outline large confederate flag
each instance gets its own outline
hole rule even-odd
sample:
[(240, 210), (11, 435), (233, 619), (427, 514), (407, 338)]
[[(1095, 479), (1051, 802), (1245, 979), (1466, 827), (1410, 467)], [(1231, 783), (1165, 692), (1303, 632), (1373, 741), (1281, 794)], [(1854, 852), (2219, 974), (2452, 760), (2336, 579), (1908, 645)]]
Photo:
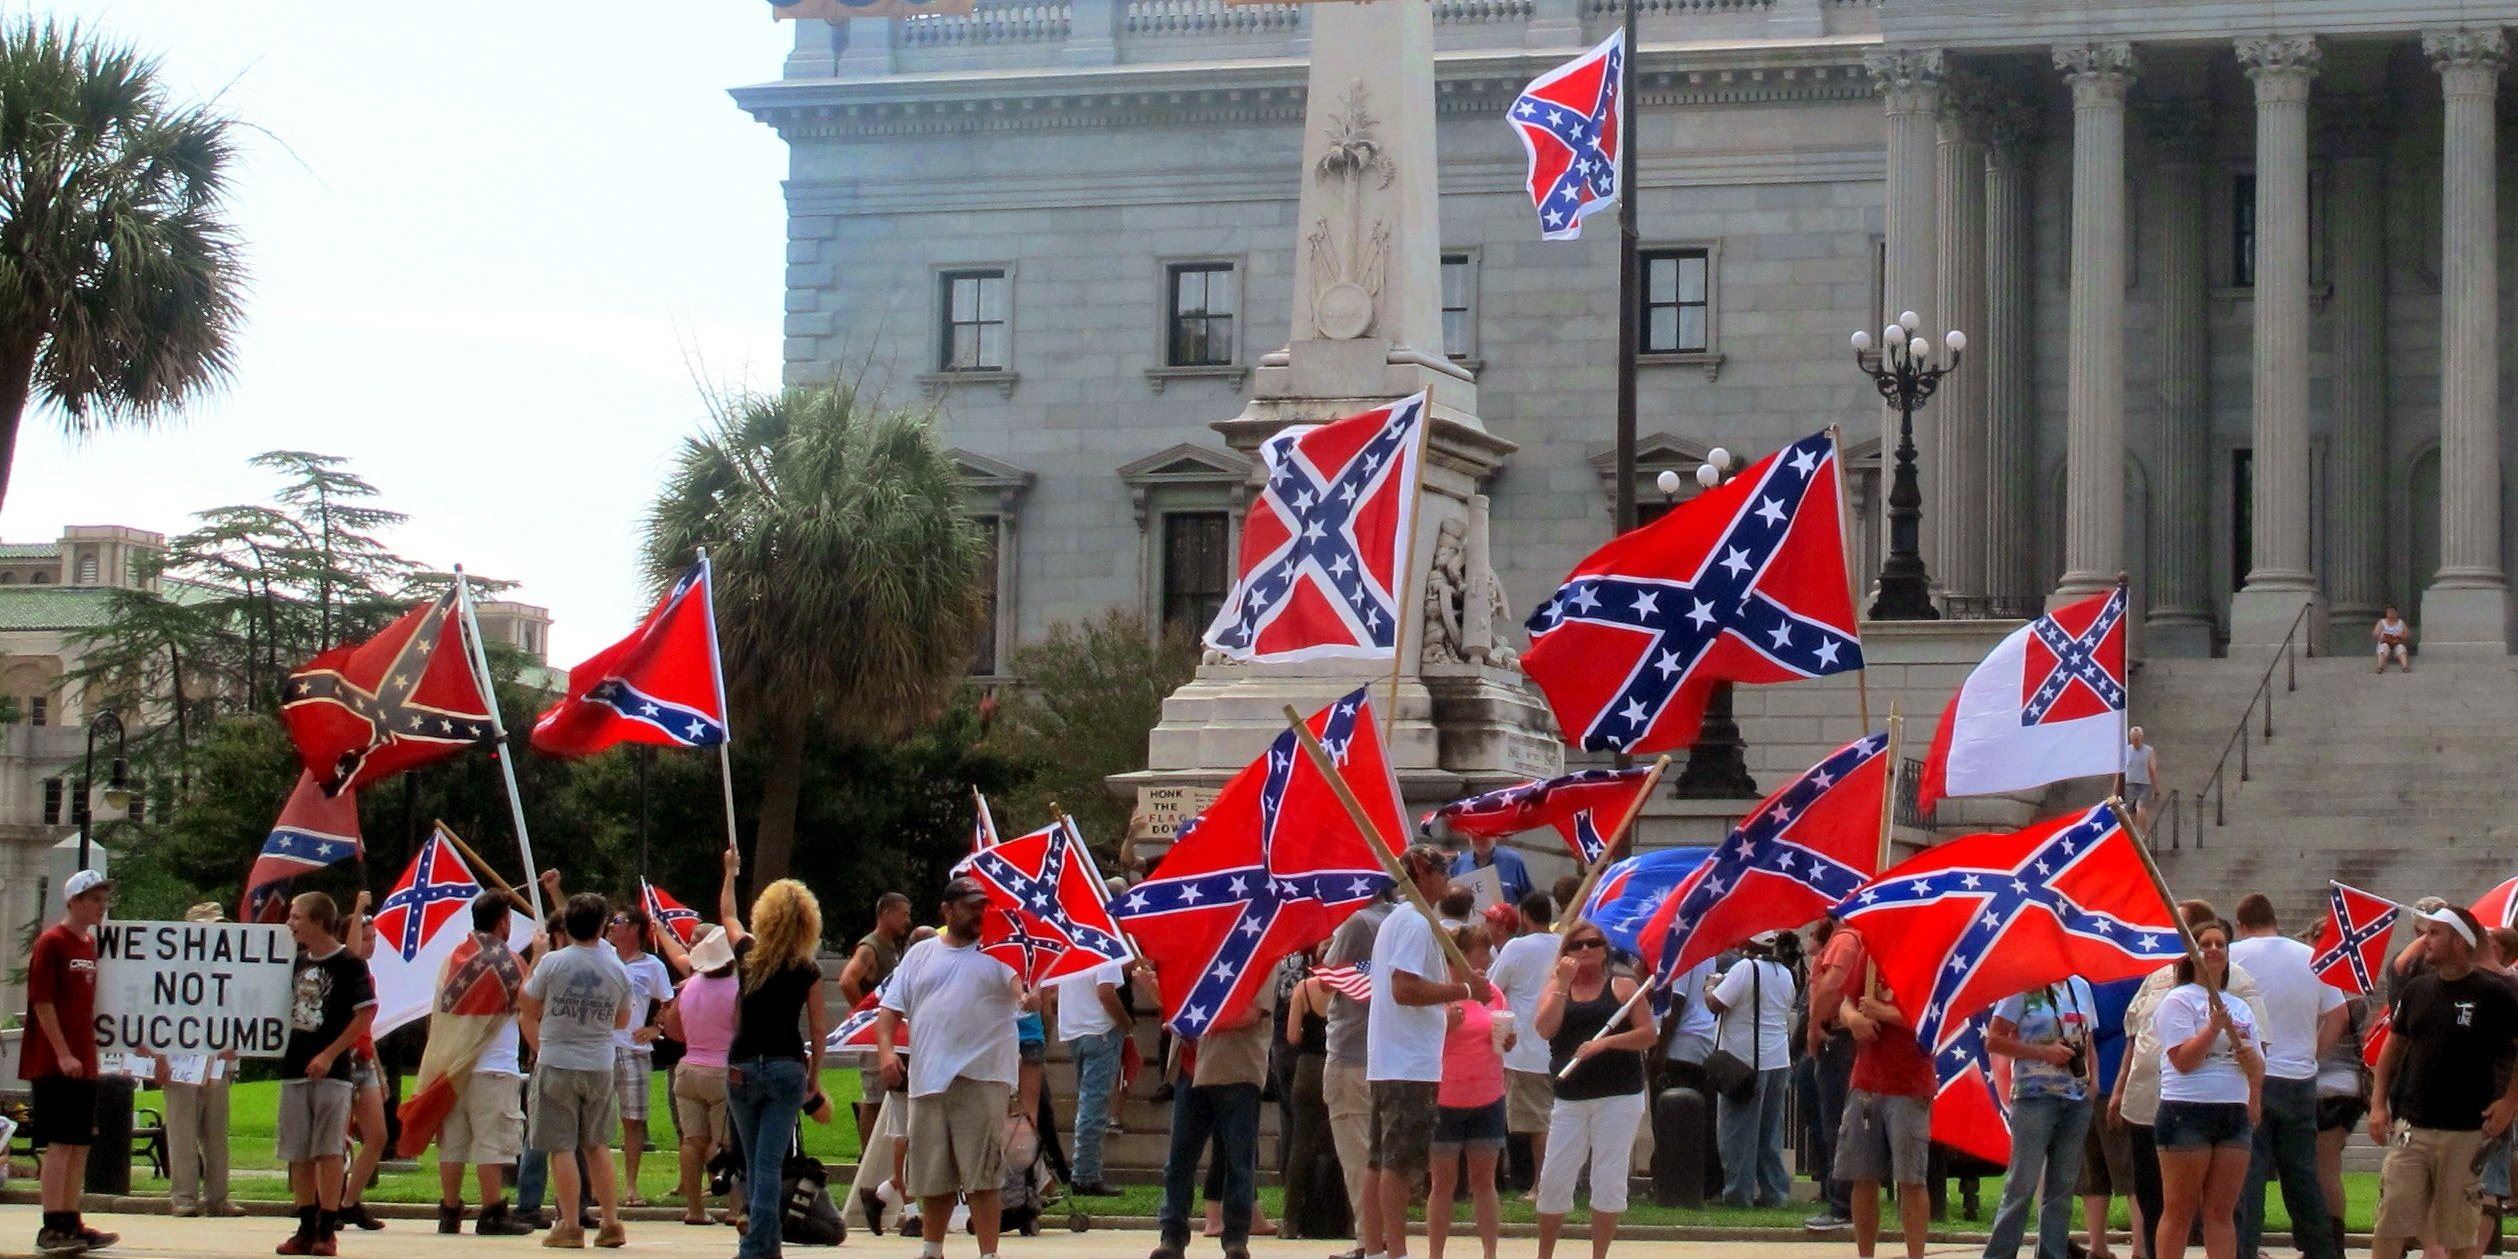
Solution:
[(472, 667), (452, 591), (411, 611), (365, 642), (338, 646), (319, 655), (288, 678), (283, 697), (283, 715), (304, 766), (332, 795), (493, 742), (496, 730)]
[(678, 747), (714, 747), (727, 739), (726, 713), (714, 620), (710, 565), (704, 557), (692, 565), (631, 633), (570, 671), (568, 694), (538, 716), (531, 733), (532, 747), (548, 756), (582, 756), (625, 743)]

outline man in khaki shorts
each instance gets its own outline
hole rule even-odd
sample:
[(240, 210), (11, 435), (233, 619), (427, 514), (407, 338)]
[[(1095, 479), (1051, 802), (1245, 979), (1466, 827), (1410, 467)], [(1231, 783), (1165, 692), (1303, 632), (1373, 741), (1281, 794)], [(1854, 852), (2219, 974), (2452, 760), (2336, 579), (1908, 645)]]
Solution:
[(1534, 1187), (1554, 1098), (1547, 1040), (1529, 1027), (1542, 993), (1556, 965), (1560, 940), (1552, 929), (1553, 902), (1545, 892), (1531, 892), (1514, 909), (1517, 933), (1499, 946), (1490, 969), (1489, 981), (1505, 994), (1508, 1006), (1522, 1021), (1517, 1039), (1505, 1053), (1508, 1148), (1527, 1184)]
[[(442, 971), (421, 1068), (422, 1096), (442, 1077), (454, 1084), (455, 1100), (435, 1132), (441, 1193), (437, 1230), (442, 1234), (460, 1234), (463, 1217), (462, 1180), (466, 1165), (475, 1168), (482, 1206), (474, 1228), (480, 1236), (512, 1236), (533, 1233), (533, 1226), (514, 1217), (503, 1195), (503, 1172), (524, 1150), (521, 1067), (517, 1004), (528, 966), (509, 946), (510, 909), (503, 893), (482, 891), (468, 905), (473, 933), (448, 959)], [(406, 1106), (401, 1149), (415, 1155), (429, 1136)]]
[[(609, 904), (599, 895), (580, 893), (570, 898), (562, 919), (571, 944), (541, 957), (521, 992), (520, 1011), (537, 1059), (529, 1105), (533, 1148), (548, 1154), (558, 1210), (544, 1246), (580, 1249), (586, 1241), (580, 1221), (584, 1190), (590, 1188), (602, 1214), (595, 1245), (616, 1248), (626, 1243), (609, 1146), (619, 1126), (614, 1036), (631, 1018), (631, 980), (616, 954), (599, 937), (609, 918)], [(580, 1184), (577, 1153), (584, 1154), (587, 1185)]]
[(2422, 968), (2398, 987), (2389, 1042), (2376, 1067), (2371, 1089), (2370, 1136), (2388, 1149), (2381, 1173), (2381, 1194), (2373, 1234), (2372, 1259), (2399, 1259), (2413, 1240), (2426, 1236), (2443, 1242), (2453, 1259), (2472, 1259), (2479, 1254), (2480, 1190), (2477, 1156), (2484, 1142), (2507, 1128), (2518, 1109), (2518, 1073), (2510, 1070), (2518, 1039), (2518, 995), (2505, 980), (2474, 966), (2483, 928), (2471, 912), (2451, 905), (2422, 915), (2417, 923), (2425, 948)]
[[(944, 932), (909, 948), (884, 992), (876, 1033), (877, 1074), (887, 1089), (905, 1086), (909, 1098), (904, 1190), (919, 1202), (923, 1259), (941, 1257), (957, 1193), (966, 1202), (981, 1257), (997, 1254), (1005, 1125), (1019, 1067), (1015, 1019), (1034, 999), (1011, 969), (978, 949), (982, 917), (989, 910), (986, 894), (975, 880), (956, 878), (947, 885), (941, 907)], [(915, 1027), (916, 1051), (905, 1068), (894, 1048), (902, 1018)]]

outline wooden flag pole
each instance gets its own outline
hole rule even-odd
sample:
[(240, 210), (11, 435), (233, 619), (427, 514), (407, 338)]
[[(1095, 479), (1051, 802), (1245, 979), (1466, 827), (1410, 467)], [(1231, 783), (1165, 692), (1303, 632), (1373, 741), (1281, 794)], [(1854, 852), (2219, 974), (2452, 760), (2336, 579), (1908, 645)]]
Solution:
[(706, 606), (711, 666), (726, 725), (725, 737), (720, 740), (717, 749), (729, 848), (740, 851), (730, 752), (732, 722), (730, 697), (724, 684), (721, 652), (719, 648), (714, 598), (713, 566), (704, 547), (695, 552), (703, 570), (703, 588)]
[[(2110, 796), (2105, 805), (2114, 814), (2122, 828), (2133, 841), (2149, 880), (2168, 911), (2191, 966), (2199, 976), (2202, 969), (2202, 960), (2197, 942), (2150, 849), (2148, 841), (2120, 796)], [(2206, 988), (2211, 1005), (2217, 1010), (2222, 1003), (2218, 988)]]
[(1441, 918), (1417, 887), (1320, 742), (1310, 730), (1301, 713), (1289, 704), (1282, 709), (1302, 748), (1325, 779), (1372, 851), (1407, 901), (1425, 917), (1447, 958), (1464, 973), (1474, 973), (1452, 936), (1440, 929)]
[[(1902, 724), (1899, 702), (1893, 700), (1888, 721), (1886, 755), (1889, 759), (1880, 820), (1878, 850), (1873, 877), (1877, 877), (1891, 866), (1894, 814), (1900, 785)], [(1870, 958), (1866, 943), (1866, 997), (1876, 999), (1880, 989), (1877, 965)]]
[(1599, 880), (1615, 861), (1633, 823), (1670, 764), (1670, 755), (1662, 754), (1647, 773), (1642, 788), (1619, 821), (1614, 831), (1605, 836), (1602, 857), (1590, 865), (1570, 902), (1558, 916), (1554, 929), (1560, 940), (1579, 918), (1580, 911)]
[[(1395, 606), (1393, 657), (1389, 686), (1389, 699), (1382, 716), (1382, 741), (1386, 750), (1393, 737), (1406, 649), (1405, 630), (1417, 589), (1416, 541), (1423, 502), (1424, 467), (1432, 419), (1430, 389), (1418, 393), (1423, 400), (1418, 416), (1408, 526), (1400, 555), (1400, 596)], [(1422, 621), (1420, 616), (1419, 656), (1422, 652)]]
[(537, 924), (545, 919), (536, 866), (513, 763), (516, 749), (499, 711), (494, 685), (463, 566), (457, 564), (452, 571), (463, 622), (467, 661), (471, 665), (491, 726), (520, 853), (524, 864), (533, 911)]
[(542, 919), (533, 905), (529, 904), (512, 886), (499, 876), (489, 862), (474, 850), (450, 827), (440, 819), (433, 819), (436, 833), (449, 841), (478, 871), (494, 888), (508, 898), (517, 908), (536, 913), (537, 932)]
[[(2129, 739), (2130, 723), (2130, 671), (2128, 667), (2123, 708), (2119, 708), (2119, 771), (2116, 777), (2113, 798), (2121, 798), (2126, 787), (2130, 755)], [(2125, 609), (2122, 615), (2126, 620), (2131, 616), (2127, 573), (2120, 570), (2116, 577), (2116, 592)], [(2152, 784), (2153, 790), (2157, 790), (2156, 784)]]
[[(1835, 466), (1840, 513), (1840, 543), (1845, 562), (1850, 600), (1858, 630), (1860, 617), (1860, 600), (1859, 579), (1854, 569), (1851, 531), (1854, 527), (1844, 457), (1843, 433), (1840, 426), (1832, 424), (1828, 427)], [(1859, 720), (1866, 736), (1871, 728), (1867, 681), (1867, 654), (1864, 667), (1856, 670)]]
[(2350, 891), (2381, 900), (2402, 913), (2418, 913), (2413, 906), (2353, 885), (2342, 884), (2339, 880), (2329, 879), (2330, 886)]

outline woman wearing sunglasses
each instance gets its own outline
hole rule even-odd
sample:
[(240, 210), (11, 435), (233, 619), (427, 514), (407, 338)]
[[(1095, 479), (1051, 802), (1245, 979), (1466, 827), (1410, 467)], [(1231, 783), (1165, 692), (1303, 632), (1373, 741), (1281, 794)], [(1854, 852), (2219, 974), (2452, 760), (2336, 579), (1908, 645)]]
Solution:
[(1579, 921), (1567, 931), (1555, 974), (1541, 995), (1532, 1030), (1548, 1041), (1555, 1093), (1537, 1193), (1538, 1259), (1551, 1259), (1565, 1216), (1572, 1208), (1575, 1182), (1587, 1162), (1591, 1170), (1591, 1231), (1593, 1259), (1605, 1259), (1626, 1205), (1631, 1155), (1646, 1103), (1642, 1055), (1656, 1040), (1647, 1003), (1624, 1010), (1636, 987), (1634, 979), (1609, 972), (1606, 940), (1594, 924)]

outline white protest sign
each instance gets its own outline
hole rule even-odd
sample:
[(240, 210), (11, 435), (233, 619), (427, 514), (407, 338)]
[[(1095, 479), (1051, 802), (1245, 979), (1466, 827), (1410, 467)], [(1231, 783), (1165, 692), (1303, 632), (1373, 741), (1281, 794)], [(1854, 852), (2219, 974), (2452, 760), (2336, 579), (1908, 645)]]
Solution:
[(100, 1052), (197, 1053), (233, 1050), (241, 1057), (281, 1057), (290, 1023), (295, 946), (284, 926), (261, 924), (108, 921), (95, 928), (99, 965), (95, 1023)]

